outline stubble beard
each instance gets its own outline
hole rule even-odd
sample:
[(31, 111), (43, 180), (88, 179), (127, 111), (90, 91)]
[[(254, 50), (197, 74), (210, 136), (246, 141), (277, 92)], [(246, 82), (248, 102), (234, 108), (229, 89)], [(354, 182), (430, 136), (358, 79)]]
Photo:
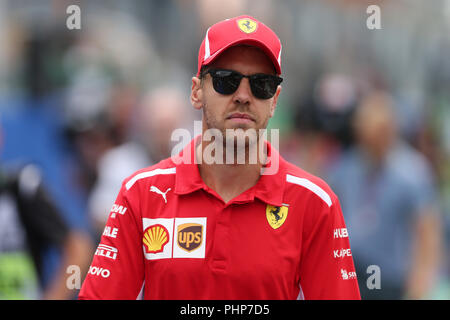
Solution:
[[(203, 107), (203, 115), (205, 122), (206, 130), (220, 130), (222, 140), (212, 142), (210, 143), (222, 144), (224, 152), (224, 162), (227, 153), (234, 155), (234, 164), (238, 163), (239, 154), (245, 158), (245, 163), (249, 163), (250, 153), (255, 152), (258, 156), (258, 146), (259, 146), (261, 137), (259, 129), (267, 129), (268, 117), (264, 122), (262, 128), (249, 128), (245, 125), (239, 125), (234, 128), (225, 128), (224, 123), (225, 119), (222, 123), (215, 118), (209, 111), (208, 105), (205, 103)], [(244, 138), (245, 143), (241, 143)]]

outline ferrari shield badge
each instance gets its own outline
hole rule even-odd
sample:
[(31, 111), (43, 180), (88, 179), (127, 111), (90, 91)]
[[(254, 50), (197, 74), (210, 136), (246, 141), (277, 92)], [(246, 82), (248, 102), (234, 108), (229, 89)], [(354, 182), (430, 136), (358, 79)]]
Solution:
[(267, 205), (266, 210), (266, 217), (269, 224), (273, 229), (277, 229), (282, 226), (286, 219), (288, 214), (288, 208), (287, 206), (283, 206), (279, 207), (277, 206)]
[(256, 31), (257, 27), (257, 22), (253, 21), (253, 20), (248, 18), (244, 18), (237, 21), (238, 26), (240, 30), (248, 34), (253, 32)]

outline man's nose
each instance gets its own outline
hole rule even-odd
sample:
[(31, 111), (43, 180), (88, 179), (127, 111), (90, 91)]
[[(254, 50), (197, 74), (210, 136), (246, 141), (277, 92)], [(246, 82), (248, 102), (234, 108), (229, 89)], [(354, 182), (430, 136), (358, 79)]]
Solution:
[(240, 83), (238, 88), (235, 92), (233, 96), (233, 99), (234, 103), (239, 104), (247, 104), (250, 102), (251, 96), (252, 95), (249, 81), (247, 78), (243, 78)]

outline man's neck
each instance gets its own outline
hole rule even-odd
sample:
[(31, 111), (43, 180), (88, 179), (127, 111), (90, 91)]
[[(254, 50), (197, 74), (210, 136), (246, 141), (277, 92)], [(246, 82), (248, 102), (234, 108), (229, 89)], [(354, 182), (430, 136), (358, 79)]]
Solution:
[[(204, 161), (198, 162), (199, 171), (201, 177), (207, 186), (219, 194), (226, 204), (229, 201), (255, 185), (259, 179), (262, 165), (258, 160), (255, 164), (248, 163), (247, 158), (244, 164), (238, 164), (235, 162), (231, 164), (212, 162), (214, 163), (209, 164)], [(196, 159), (204, 159), (202, 152), (210, 142), (202, 141), (196, 148)], [(224, 149), (224, 160), (226, 157), (226, 149)]]

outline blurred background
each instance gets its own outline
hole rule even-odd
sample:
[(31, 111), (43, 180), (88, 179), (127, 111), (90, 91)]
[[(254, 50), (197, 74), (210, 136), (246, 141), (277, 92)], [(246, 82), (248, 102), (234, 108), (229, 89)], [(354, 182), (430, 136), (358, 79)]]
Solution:
[[(283, 90), (270, 128), (280, 128), (280, 152), (287, 160), (326, 180), (340, 199), (349, 234), (362, 297), (366, 299), (450, 299), (450, 1), (397, 0), (393, 1), (338, 0), (228, 0), (128, 1), (0, 0), (0, 299), (74, 299), (77, 294), (77, 273), (68, 273), (66, 267), (76, 264), (82, 281), (122, 180), (139, 168), (151, 165), (171, 155), (170, 134), (176, 128), (193, 129), (193, 121), (202, 118), (189, 104), (191, 77), (196, 74), (198, 49), (208, 27), (219, 20), (247, 13), (262, 21), (277, 33), (282, 43)], [(381, 29), (369, 30), (366, 22), (374, 14), (365, 12), (373, 3), (380, 7)], [(70, 30), (66, 24), (74, 12), (65, 12), (73, 3), (80, 7), (81, 28)], [(371, 265), (380, 267), (380, 283), (374, 281)]]

